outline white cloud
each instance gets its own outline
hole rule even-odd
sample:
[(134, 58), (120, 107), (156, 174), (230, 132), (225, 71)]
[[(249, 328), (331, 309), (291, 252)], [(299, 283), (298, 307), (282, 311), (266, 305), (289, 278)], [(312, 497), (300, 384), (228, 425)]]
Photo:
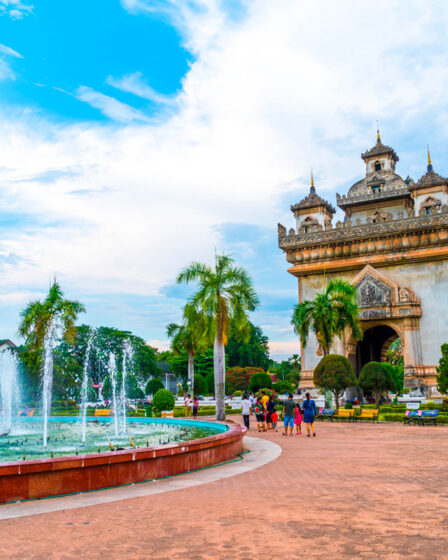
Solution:
[(6, 61), (1, 58), (0, 59), (0, 81), (11, 79), (11, 80), (15, 79), (15, 77), (14, 73), (9, 65)]
[[(415, 138), (421, 136), (422, 152), (420, 168), (423, 173), (425, 144), (436, 138), (445, 150), (448, 143), (446, 97), (448, 82), (448, 46), (441, 31), (448, 25), (448, 6), (439, 4), (436, 27), (430, 4), (418, 1), (378, 0), (329, 2), (322, 0), (311, 2), (256, 0), (247, 3), (247, 18), (236, 23), (220, 8), (220, 2), (204, 1), (202, 12), (191, 3), (182, 3), (171, 2), (171, 13), (196, 58), (183, 81), (176, 112), (167, 119), (151, 122), (141, 111), (83, 85), (75, 94), (116, 122), (55, 125), (29, 114), (12, 118), (4, 109), (0, 124), (1, 207), (14, 214), (31, 214), (38, 221), (8, 229), (0, 240), (5, 251), (17, 254), (24, 260), (0, 276), (0, 293), (25, 291), (35, 286), (46, 286), (54, 272), (71, 291), (89, 293), (155, 295), (191, 260), (210, 260), (221, 239), (214, 226), (230, 221), (271, 227), (274, 244), (277, 220), (293, 225), (288, 206), (277, 207), (279, 197), (295, 186), (300, 199), (307, 184), (311, 164), (316, 170), (318, 191), (333, 196), (336, 189), (344, 189), (364, 171), (358, 154), (375, 143), (375, 119), (381, 119), (384, 140), (401, 139), (394, 147), (402, 153), (406, 137), (414, 139), (408, 147), (408, 161), (417, 160), (412, 150), (417, 150)], [(137, 80), (119, 81), (122, 90), (143, 93), (141, 76)], [(149, 2), (122, 0), (128, 10), (151, 9)], [(41, 180), (50, 170), (55, 181)], [(422, 122), (431, 114), (432, 129)], [(72, 176), (56, 170), (77, 169)]]
[(116, 78), (109, 76), (106, 81), (107, 84), (115, 88), (125, 92), (131, 93), (139, 97), (158, 103), (167, 104), (165, 103), (171, 104), (175, 102), (177, 96), (171, 96), (160, 94), (142, 80), (142, 72), (136, 72), (134, 73), (125, 75), (120, 78)]
[(285, 360), (294, 354), (300, 354), (300, 347), (299, 342), (296, 337), (296, 341), (288, 341), (282, 342), (274, 341), (270, 341), (269, 344), (270, 357), (274, 360), (279, 361)]
[(79, 100), (87, 103), (93, 107), (100, 110), (104, 115), (112, 119), (120, 122), (147, 121), (148, 119), (144, 114), (128, 105), (125, 104), (112, 97), (105, 95), (86, 86), (81, 86), (77, 88), (75, 95)]
[(5, 14), (14, 19), (21, 19), (25, 16), (31, 14), (33, 10), (33, 5), (25, 1), (19, 0), (0, 0), (0, 16)]
[(1, 53), (17, 58), (23, 59), (24, 57), (19, 53), (6, 45), (0, 44), (0, 53)]

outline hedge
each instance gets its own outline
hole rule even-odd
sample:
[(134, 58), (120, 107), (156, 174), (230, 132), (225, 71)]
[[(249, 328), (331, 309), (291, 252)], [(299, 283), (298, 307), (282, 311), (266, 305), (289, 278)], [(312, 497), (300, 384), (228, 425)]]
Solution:
[[(379, 421), (394, 422), (403, 422), (405, 415), (402, 413), (379, 413)], [(441, 424), (448, 424), (448, 415), (439, 415), (436, 419), (436, 423)]]

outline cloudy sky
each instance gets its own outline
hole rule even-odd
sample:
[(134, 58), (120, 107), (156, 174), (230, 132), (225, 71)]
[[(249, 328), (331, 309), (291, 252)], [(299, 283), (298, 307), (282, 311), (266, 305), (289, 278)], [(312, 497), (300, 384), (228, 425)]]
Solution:
[(16, 338), (18, 312), (30, 299), (42, 296), (55, 275), (70, 298), (80, 299), (88, 306), (84, 322), (131, 330), (160, 347), (166, 346), (165, 324), (179, 320), (187, 292), (174, 284), (176, 273), (193, 260), (212, 262), (215, 250), (231, 253), (253, 276), (262, 304), (252, 318), (270, 336), (272, 356), (278, 358), (289, 356), (299, 346), (289, 325), (289, 314), (298, 294), (295, 279), (286, 272), (286, 261), (277, 247), (277, 222), (292, 226), (289, 205), (302, 199), (308, 187), (310, 166), (314, 169), (318, 191), (334, 203), (335, 192), (343, 193), (364, 173), (360, 153), (374, 144), (377, 118), (384, 142), (394, 147), (400, 156), (398, 173), (418, 178), (424, 172), (426, 144), (430, 144), (435, 170), (447, 176), (448, 120), (448, 3), (443, 1), (345, 0), (113, 0), (0, 0), (0, 338)]

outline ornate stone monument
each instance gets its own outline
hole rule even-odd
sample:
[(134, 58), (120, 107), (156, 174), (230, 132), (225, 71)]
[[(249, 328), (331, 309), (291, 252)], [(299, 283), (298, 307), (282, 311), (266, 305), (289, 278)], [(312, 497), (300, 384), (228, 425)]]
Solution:
[[(312, 177), (309, 194), (300, 202), (291, 207), (297, 225), (288, 232), (280, 223), (278, 227), (279, 247), (284, 251), (290, 267), (288, 271), (298, 278), (299, 301), (315, 298), (315, 293), (322, 290), (324, 280), (341, 277), (353, 283), (357, 288), (364, 339), (358, 343), (346, 335), (336, 341), (332, 350), (349, 358), (357, 374), (366, 362), (384, 360), (388, 349), (395, 339), (400, 338), (402, 342), (405, 368), (405, 385), (413, 389), (423, 386), (430, 394), (436, 392), (436, 369), (440, 356), (440, 345), (448, 341), (448, 180), (434, 172), (428, 149), (427, 171), (416, 183), (408, 177), (404, 180), (394, 171), (399, 158), (393, 149), (383, 144), (378, 131), (376, 146), (360, 155), (366, 164), (366, 176), (353, 185), (345, 196), (336, 195), (337, 205), (345, 213), (344, 220), (333, 225), (334, 208), (317, 194)], [(318, 344), (311, 335), (307, 347), (301, 349), (302, 365), (301, 388), (311, 388), (313, 371), (320, 358), (317, 354)]]

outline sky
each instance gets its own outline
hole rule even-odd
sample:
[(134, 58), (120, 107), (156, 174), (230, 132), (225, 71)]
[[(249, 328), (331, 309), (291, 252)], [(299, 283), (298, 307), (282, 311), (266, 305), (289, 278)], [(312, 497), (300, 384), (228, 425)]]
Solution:
[(17, 326), (21, 309), (31, 300), (43, 296), (55, 276), (69, 298), (81, 300), (88, 309), (81, 322), (130, 330), (159, 348), (168, 348), (164, 327), (170, 322), (179, 322), (189, 289), (175, 285), (176, 274), (193, 261), (212, 263), (216, 252), (227, 252), (252, 275), (261, 305), (251, 318), (269, 337), (272, 358), (283, 359), (298, 351), (298, 342), (290, 325), (291, 309), (297, 301), (297, 281), (287, 273), (287, 263), (277, 244), (277, 223), (294, 226), (289, 207), (307, 195), (312, 167), (318, 192), (334, 205), (336, 192), (343, 194), (365, 171), (359, 154), (375, 144), (378, 119), (383, 142), (394, 147), (400, 158), (396, 172), (417, 179), (425, 172), (427, 143), (437, 172), (448, 176), (448, 97), (448, 4), (442, 0), (342, 0), (333, 3), (326, 0), (101, 0), (0, 0), (0, 337), (18, 341)]

